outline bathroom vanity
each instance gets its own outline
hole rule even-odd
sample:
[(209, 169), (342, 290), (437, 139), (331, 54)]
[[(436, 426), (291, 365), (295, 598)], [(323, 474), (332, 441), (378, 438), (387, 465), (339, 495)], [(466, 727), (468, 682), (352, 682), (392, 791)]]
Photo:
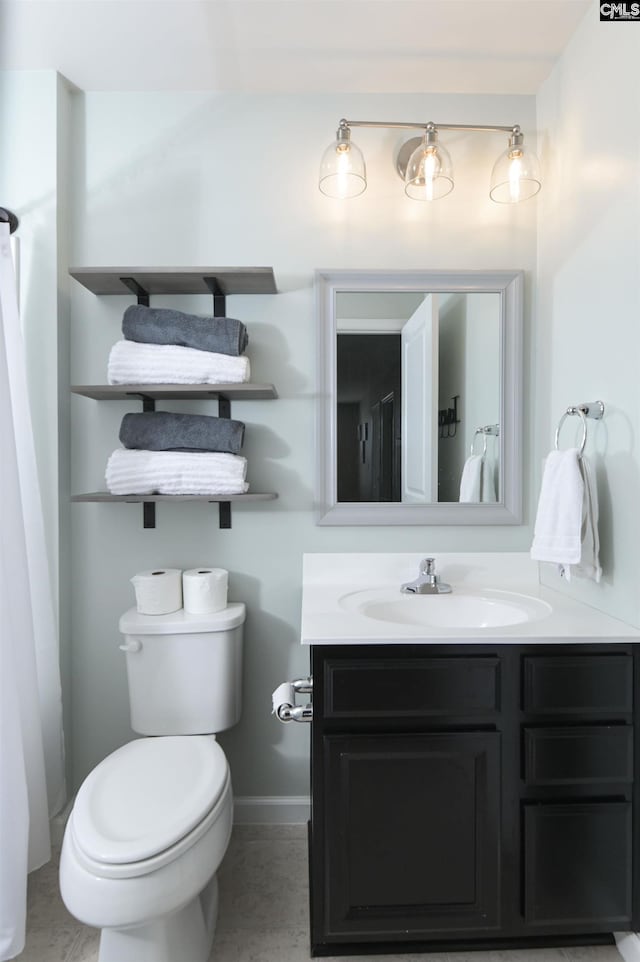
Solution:
[[(437, 558), (443, 578), (454, 586), (451, 595), (404, 599), (399, 585), (416, 576), (419, 555), (309, 555), (305, 557), (302, 641), (310, 646), (313, 678), (312, 815), (310, 826), (311, 937), (313, 955), (563, 944), (611, 940), (611, 933), (637, 929), (640, 922), (640, 862), (634, 855), (634, 837), (640, 829), (640, 793), (634, 791), (634, 771), (639, 763), (633, 693), (640, 668), (639, 631), (537, 584), (537, 568), (523, 555), (441, 555)], [(433, 607), (451, 599), (449, 609)]]

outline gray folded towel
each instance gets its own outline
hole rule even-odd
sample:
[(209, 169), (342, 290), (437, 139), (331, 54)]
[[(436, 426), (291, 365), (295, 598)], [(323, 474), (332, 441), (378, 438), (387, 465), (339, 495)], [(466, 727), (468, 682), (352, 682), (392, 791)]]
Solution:
[(154, 413), (126, 414), (121, 423), (119, 438), (125, 448), (144, 450), (166, 451), (225, 452), (236, 455), (242, 446), (245, 426), (243, 422), (230, 419), (203, 415), (178, 414), (167, 412), (152, 412)]
[(248, 336), (244, 322), (231, 318), (193, 315), (170, 309), (147, 307), (143, 305), (130, 305), (123, 314), (122, 329), (125, 339), (138, 342), (187, 347), (210, 352), (237, 356), (244, 352), (248, 344)]

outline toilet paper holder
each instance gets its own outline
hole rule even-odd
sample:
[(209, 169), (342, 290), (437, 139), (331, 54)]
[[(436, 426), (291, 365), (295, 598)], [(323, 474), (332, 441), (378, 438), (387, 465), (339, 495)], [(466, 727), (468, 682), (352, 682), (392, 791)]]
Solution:
[[(295, 705), (295, 695), (299, 693), (313, 694), (313, 677), (307, 677), (286, 682), (273, 693), (273, 712), (280, 722), (287, 723), (292, 721), (299, 722), (311, 722), (313, 718), (313, 706), (311, 702), (304, 705)], [(281, 693), (286, 686), (289, 690), (291, 700), (285, 701), (280, 701)]]

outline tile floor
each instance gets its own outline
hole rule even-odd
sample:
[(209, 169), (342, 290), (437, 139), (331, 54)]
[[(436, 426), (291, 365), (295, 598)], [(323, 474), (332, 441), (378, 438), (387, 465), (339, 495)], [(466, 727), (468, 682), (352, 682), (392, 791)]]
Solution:
[[(285, 826), (236, 826), (220, 872), (220, 909), (216, 936), (210, 962), (306, 962), (309, 958), (306, 825)], [(98, 932), (80, 924), (68, 914), (59, 897), (57, 879), (57, 858), (30, 877), (26, 950), (17, 958), (22, 962), (97, 962)], [(464, 953), (441, 955), (384, 955), (351, 957), (341, 962), (507, 962), (622, 962), (614, 946), (563, 949)], [(299, 879), (299, 886), (288, 885), (292, 875)]]

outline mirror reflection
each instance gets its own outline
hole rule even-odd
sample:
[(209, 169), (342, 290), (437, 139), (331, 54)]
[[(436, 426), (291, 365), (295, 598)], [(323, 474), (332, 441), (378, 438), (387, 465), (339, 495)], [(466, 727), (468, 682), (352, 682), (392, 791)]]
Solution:
[(336, 357), (336, 390), (337, 502), (395, 502), (405, 504), (501, 502), (500, 484), (501, 326), (502, 310), (501, 295), (498, 291), (354, 290), (335, 293)]

